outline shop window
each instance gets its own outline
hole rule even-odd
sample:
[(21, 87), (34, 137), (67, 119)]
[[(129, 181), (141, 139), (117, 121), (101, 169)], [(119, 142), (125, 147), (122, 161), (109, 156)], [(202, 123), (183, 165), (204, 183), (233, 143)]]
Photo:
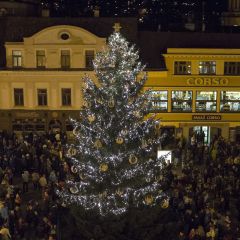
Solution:
[(15, 69), (16, 68), (22, 67), (22, 51), (18, 50), (13, 50), (12, 53), (12, 65)]
[(239, 112), (240, 110), (240, 91), (221, 91), (220, 106), (220, 111), (223, 112)]
[(46, 62), (45, 51), (43, 50), (37, 50), (36, 53), (36, 62), (37, 68), (45, 68), (46, 66)]
[(240, 75), (240, 62), (225, 62), (224, 65), (224, 74), (227, 75)]
[(216, 73), (216, 62), (214, 61), (200, 61), (199, 64), (199, 74), (206, 75), (215, 75)]
[(70, 50), (61, 50), (61, 68), (70, 68)]
[(217, 92), (215, 91), (197, 91), (196, 94), (196, 112), (216, 112), (216, 110)]
[(191, 112), (192, 110), (192, 91), (172, 91), (172, 112)]
[(15, 106), (24, 106), (24, 96), (23, 89), (21, 88), (14, 88), (14, 102)]
[(62, 105), (65, 106), (70, 106), (71, 104), (71, 89), (69, 88), (63, 88), (62, 91)]
[(166, 91), (151, 91), (150, 98), (151, 105), (150, 108), (150, 112), (166, 112), (168, 108), (168, 92)]
[(47, 106), (47, 89), (39, 89), (37, 90), (38, 98), (38, 105), (41, 106)]
[(89, 50), (85, 51), (85, 67), (88, 68), (93, 68), (94, 53), (94, 51), (92, 50)]
[(189, 61), (175, 61), (174, 64), (174, 74), (179, 75), (186, 75), (191, 74), (191, 62)]

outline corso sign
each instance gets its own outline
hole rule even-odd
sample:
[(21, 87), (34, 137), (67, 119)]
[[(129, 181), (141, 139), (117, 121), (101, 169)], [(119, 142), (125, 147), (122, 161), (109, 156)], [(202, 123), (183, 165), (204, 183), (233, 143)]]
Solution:
[(206, 77), (202, 78), (198, 77), (199, 78), (188, 78), (187, 81), (187, 85), (194, 86), (224, 86), (228, 85), (228, 79), (224, 78), (212, 78)]

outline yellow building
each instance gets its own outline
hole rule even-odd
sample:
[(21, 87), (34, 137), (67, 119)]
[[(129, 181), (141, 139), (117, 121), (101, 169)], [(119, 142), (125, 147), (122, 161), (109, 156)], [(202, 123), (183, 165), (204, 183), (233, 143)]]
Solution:
[[(196, 39), (205, 38), (200, 41), (205, 44), (210, 44), (206, 39), (208, 38), (225, 40), (226, 35), (197, 34), (155, 33), (142, 32), (137, 35), (135, 30), (127, 22), (123, 23), (122, 31), (133, 41), (138, 40), (142, 62), (151, 62), (147, 68), (148, 76), (145, 88), (152, 88), (152, 107), (150, 111), (156, 113), (161, 120), (162, 130), (169, 131), (175, 135), (182, 135), (187, 139), (196, 131), (205, 131), (205, 142), (209, 143), (214, 135), (221, 135), (233, 141), (240, 137), (240, 84), (239, 80), (240, 72), (240, 49), (215, 48), (193, 47), (194, 41), (189, 40), (192, 36)], [(53, 25), (49, 27), (37, 26), (38, 31), (34, 30), (32, 34), (25, 34), (22, 38), (9, 36), (3, 44), (5, 48), (4, 61), (0, 58), (0, 66), (3, 61), (5, 66), (0, 72), (0, 129), (12, 130), (17, 132), (28, 131), (46, 131), (57, 128), (71, 132), (71, 125), (69, 121), (69, 116), (77, 118), (83, 102), (81, 88), (83, 75), (87, 73), (93, 78), (92, 63), (95, 54), (105, 46), (107, 34), (94, 34), (82, 27), (70, 25)], [(228, 40), (234, 47), (239, 45), (238, 39), (234, 36)], [(43, 25), (49, 25), (49, 22), (41, 23), (46, 19), (34, 21)], [(182, 44), (177, 43), (177, 47), (170, 41), (180, 40)], [(161, 47), (161, 43), (167, 47), (165, 54)], [(108, 31), (112, 32), (112, 26)], [(0, 53), (3, 52), (0, 45)], [(96, 25), (99, 20), (95, 19)], [(148, 39), (149, 44), (145, 45)], [(124, 32), (126, 28), (128, 33)]]
[(62, 127), (65, 131), (69, 126), (69, 112), (72, 112), (76, 118), (83, 103), (81, 87), (82, 81), (82, 77), (87, 74), (94, 78), (92, 68), (92, 61), (96, 52), (101, 50), (106, 43), (106, 38), (100, 38), (84, 29), (73, 26), (60, 25), (52, 27), (46, 28), (30, 37), (24, 38), (22, 42), (5, 42), (6, 54), (6, 69), (0, 72), (0, 103), (1, 115), (0, 120), (2, 129), (10, 129), (16, 131), (31, 131), (36, 130), (43, 131), (55, 127)]
[(205, 143), (209, 143), (214, 135), (220, 135), (233, 141), (235, 140), (240, 128), (240, 84), (239, 80), (240, 70), (240, 49), (225, 49), (169, 48), (164, 56), (167, 71), (159, 72), (149, 72), (149, 78), (145, 88), (152, 88), (152, 111), (157, 113), (162, 122), (165, 127), (176, 135), (182, 135), (188, 139), (195, 132), (204, 131), (205, 135)]

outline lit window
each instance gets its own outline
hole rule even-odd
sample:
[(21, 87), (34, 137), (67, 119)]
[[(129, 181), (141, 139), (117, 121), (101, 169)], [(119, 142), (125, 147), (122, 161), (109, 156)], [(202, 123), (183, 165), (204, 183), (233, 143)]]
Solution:
[(70, 68), (70, 50), (61, 50), (61, 68)]
[(47, 106), (47, 89), (39, 89), (37, 90), (38, 98), (38, 105), (41, 106)]
[(175, 112), (191, 112), (192, 110), (192, 91), (172, 91), (172, 111)]
[(62, 91), (62, 105), (65, 106), (70, 106), (71, 104), (71, 89), (69, 88), (63, 88)]
[(89, 50), (85, 51), (85, 67), (88, 68), (93, 68), (94, 53), (94, 51), (92, 50)]
[(200, 61), (199, 64), (199, 74), (206, 75), (204, 74), (209, 75), (215, 75), (216, 73), (216, 62), (214, 61)]
[(150, 98), (151, 105), (150, 108), (150, 112), (166, 112), (168, 108), (168, 92), (166, 91), (151, 91)]
[(240, 91), (221, 91), (220, 106), (220, 111), (223, 112), (230, 112), (228, 111), (235, 112), (239, 112), (240, 110)]
[(217, 92), (215, 91), (197, 91), (196, 94), (196, 112), (216, 112), (216, 110)]
[(37, 68), (45, 68), (46, 62), (45, 51), (43, 50), (37, 50), (36, 53), (36, 62)]
[(186, 75), (191, 74), (191, 62), (189, 61), (175, 61), (174, 64), (174, 74), (179, 75)]
[(22, 51), (18, 50), (13, 50), (12, 53), (12, 63), (13, 67), (22, 67)]
[(23, 89), (21, 88), (14, 88), (14, 102), (15, 106), (24, 106), (24, 98)]

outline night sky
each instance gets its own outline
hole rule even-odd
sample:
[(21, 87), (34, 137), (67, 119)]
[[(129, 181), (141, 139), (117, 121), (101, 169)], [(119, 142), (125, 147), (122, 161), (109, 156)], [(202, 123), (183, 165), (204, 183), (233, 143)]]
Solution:
[(50, 8), (52, 17), (77, 17), (81, 16), (88, 17), (94, 16), (94, 12), (99, 11), (99, 17), (137, 17), (139, 22), (139, 27), (148, 30), (159, 30), (164, 31), (173, 30), (183, 30), (187, 24), (194, 24), (195, 30), (201, 29), (202, 22), (206, 23), (206, 30), (211, 31), (218, 31), (220, 24), (220, 19), (221, 13), (227, 10), (227, 0), (204, 0), (206, 1), (200, 0), (130, 0), (126, 1), (118, 0), (42, 0), (42, 6)]

